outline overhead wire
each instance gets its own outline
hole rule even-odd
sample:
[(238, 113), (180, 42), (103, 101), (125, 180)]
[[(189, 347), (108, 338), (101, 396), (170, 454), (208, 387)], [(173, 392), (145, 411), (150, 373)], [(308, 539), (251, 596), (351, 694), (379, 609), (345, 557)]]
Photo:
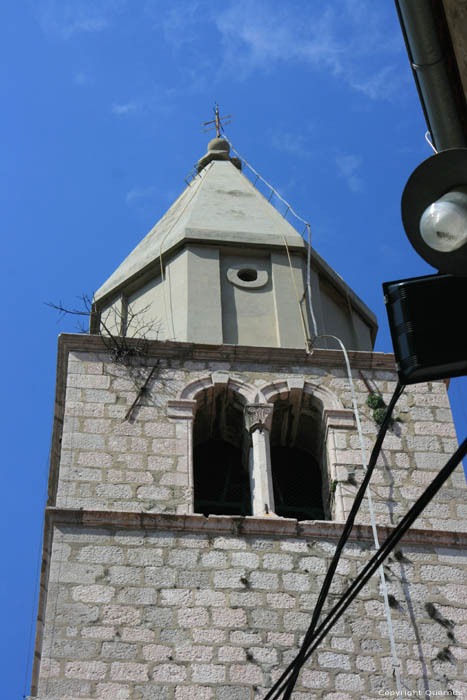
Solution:
[[(341, 339), (336, 336), (327, 334), (319, 334), (318, 327), (312, 301), (311, 284), (311, 227), (310, 223), (298, 215), (290, 205), (271, 184), (267, 182), (235, 148), (228, 138), (223, 135), (232, 150), (240, 159), (255, 175), (255, 185), (259, 178), (271, 191), (268, 201), (272, 199), (273, 194), (287, 207), (283, 215), (284, 219), (290, 211), (296, 219), (303, 223), (307, 232), (307, 243), (306, 296), (314, 334), (313, 338), (308, 337), (301, 299), (297, 287), (288, 244), (285, 236), (281, 233), (287, 253), (290, 272), (298, 306), (305, 343), (306, 353), (310, 354), (317, 339), (322, 338), (329, 338), (334, 340), (339, 344), (344, 356), (351, 393), (353, 409), (357, 426), (363, 469), (367, 471), (364, 443), (356, 396), (348, 354), (344, 344)], [(402, 686), (400, 674), (400, 663), (397, 655), (384, 570), (380, 567), (380, 576), (392, 656), (397, 692), (402, 693)], [(316, 620), (310, 626), (315, 626), (330, 587), (340, 554), (340, 551), (335, 564), (331, 563), (332, 571), (327, 582), (323, 586), (324, 592), (322, 598), (320, 594)], [(375, 547), (379, 548), (379, 543), (374, 513), (374, 509), (370, 489), (366, 497), (368, 498), (370, 518)], [(348, 290), (345, 290), (352, 328), (357, 339), (357, 335)], [(384, 431), (383, 438), (389, 424), (389, 419)], [(357, 510), (363, 498), (363, 490)], [(342, 544), (341, 551), (345, 543), (345, 539)], [(291, 696), (286, 695), (284, 700)], [(373, 470), (373, 465), (369, 477)]]
[(435, 147), (432, 141), (431, 133), (428, 131), (426, 131), (425, 134), (425, 139), (436, 155), (438, 152), (438, 151)]
[(467, 453), (467, 438), (466, 438), (434, 479), (387, 538), (378, 550), (364, 567), (310, 638), (293, 661), (264, 698), (264, 700), (279, 700), (281, 692), (286, 689), (289, 681), (289, 676), (301, 668), (351, 603), (388, 556), (456, 468)]
[[(335, 550), (333, 557), (329, 566), (314, 609), (311, 622), (302, 645), (302, 649), (263, 700), (272, 700), (277, 697), (272, 693), (284, 679), (290, 668), (304, 656), (306, 646), (314, 637), (316, 627), (324, 605), (343, 550), (353, 528), (355, 520), (376, 464), (385, 435), (390, 424), (392, 411), (404, 389), (404, 385), (398, 384), (389, 403), (384, 420), (378, 432), (366, 471), (353, 503)], [(291, 682), (295, 683), (297, 681), (299, 665), (292, 678)], [(289, 694), (284, 696), (284, 700), (291, 695), (291, 688)]]

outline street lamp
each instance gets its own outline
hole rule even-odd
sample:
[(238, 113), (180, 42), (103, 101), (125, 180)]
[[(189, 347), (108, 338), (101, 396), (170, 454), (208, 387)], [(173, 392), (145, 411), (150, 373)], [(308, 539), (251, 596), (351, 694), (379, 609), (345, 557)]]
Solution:
[(402, 194), (402, 219), (409, 241), (424, 260), (441, 272), (457, 275), (467, 275), (467, 149), (449, 149), (432, 156), (420, 164), (411, 175)]

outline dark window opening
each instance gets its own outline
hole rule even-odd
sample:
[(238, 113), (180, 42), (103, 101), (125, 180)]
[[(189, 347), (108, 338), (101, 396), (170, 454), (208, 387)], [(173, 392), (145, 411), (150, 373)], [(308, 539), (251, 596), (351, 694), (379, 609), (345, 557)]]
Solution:
[(195, 513), (225, 515), (251, 515), (251, 497), (249, 476), (243, 446), (244, 435), (243, 420), (243, 405), (239, 400), (238, 395), (224, 387), (218, 389), (210, 388), (199, 395), (194, 427), (193, 443), (194, 509)]
[(323, 520), (326, 516), (323, 494), (328, 490), (327, 480), (323, 485), (323, 478), (326, 478), (325, 471), (321, 469), (324, 453), (322, 430), (322, 404), (313, 396), (306, 393), (297, 393), (284, 400), (279, 398), (275, 401), (271, 434), (271, 462), (275, 507), (275, 511), (279, 516), (304, 520)]
[(275, 505), (275, 511), (280, 517), (295, 518), (299, 520), (323, 520), (325, 516), (322, 501), (322, 485), (320, 467), (311, 454), (295, 448), (283, 447), (273, 447), (271, 451), (272, 470)]
[(241, 462), (241, 450), (222, 440), (210, 440), (194, 448), (194, 484), (195, 494), (194, 509), (196, 513), (226, 515), (251, 515), (251, 502), (249, 477)]

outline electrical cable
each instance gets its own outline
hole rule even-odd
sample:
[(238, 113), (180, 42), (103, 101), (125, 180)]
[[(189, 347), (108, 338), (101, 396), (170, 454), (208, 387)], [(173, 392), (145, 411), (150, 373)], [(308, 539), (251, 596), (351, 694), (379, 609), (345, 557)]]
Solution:
[(426, 131), (425, 134), (425, 139), (436, 155), (438, 152), (438, 151), (433, 144), (431, 134), (429, 131)]
[[(392, 659), (397, 691), (402, 692), (402, 685), (400, 673), (400, 664), (395, 643), (395, 641), (385, 575), (383, 567), (380, 567), (379, 571), (388, 629), (388, 633), (390, 642)], [(347, 351), (344, 344), (337, 336), (331, 335), (321, 335), (316, 338), (330, 338), (336, 341), (339, 345), (344, 355), (351, 392), (353, 409), (357, 426), (362, 462), (363, 471), (367, 471), (367, 461), (362, 428), (358, 408), (356, 394)], [(375, 548), (376, 550), (380, 547), (374, 513), (373, 501), (370, 488), (368, 488), (367, 495), (371, 525), (372, 529)], [(285, 696), (284, 700), (288, 700), (288, 696)]]
[(246, 159), (242, 157), (239, 153), (234, 147), (228, 138), (223, 133), (221, 136), (229, 145), (231, 149), (244, 164), (253, 172), (257, 179), (261, 180), (274, 194), (279, 200), (287, 206), (286, 214), (290, 210), (293, 215), (306, 226), (309, 225), (307, 221), (298, 215), (287, 201), (280, 195), (278, 191), (265, 180), (250, 164)]
[[(305, 319), (302, 306), (303, 298), (300, 299), (297, 287), (289, 249), (286, 238), (282, 235), (287, 254), (290, 272), (296, 295), (307, 354), (311, 353), (314, 342), (319, 338), (333, 338), (339, 345), (344, 355), (352, 398), (353, 409), (356, 420), (362, 458), (362, 468), (366, 470), (366, 457), (362, 430), (359, 415), (354, 385), (347, 351), (343, 343), (337, 336), (329, 335), (318, 335), (318, 328), (312, 302), (311, 287), (311, 227), (309, 223), (297, 214), (291, 206), (238, 152), (224, 134), (223, 138), (228, 142), (231, 149), (256, 176), (254, 186), (259, 178), (271, 191), (269, 202), (273, 194), (286, 205), (286, 210), (283, 215), (284, 219), (289, 211), (300, 221), (305, 224), (305, 230), (307, 230), (307, 252), (306, 291), (305, 295), (308, 299), (308, 303), (314, 336), (311, 340), (307, 335)], [(386, 583), (384, 571), (381, 566), (380, 573), (382, 592), (384, 601), (397, 690), (401, 693), (402, 689), (400, 675), (400, 665), (397, 654), (394, 637)], [(367, 495), (369, 506), (370, 517), (375, 546), (378, 549), (379, 544), (372, 500), (369, 489)], [(347, 288), (345, 289), (349, 309), (350, 319), (356, 340), (357, 335)], [(315, 625), (325, 601), (327, 590), (320, 605)], [(332, 572), (326, 586), (329, 590), (334, 573)], [(289, 698), (291, 694), (287, 694), (284, 699)]]
[[(304, 647), (313, 637), (317, 623), (328, 594), (343, 549), (353, 528), (354, 522), (377, 461), (383, 441), (390, 423), (392, 411), (405, 386), (398, 383), (388, 406), (385, 417), (378, 432), (365, 475), (360, 486), (338, 542), (333, 558), (327, 572), (313, 613), (311, 622), (302, 644), (302, 648), (288, 669), (300, 659), (304, 653)], [(275, 689), (278, 683), (282, 682), (289, 669), (284, 672), (263, 700), (269, 700), (275, 697), (271, 694)], [(293, 683), (295, 683), (299, 673), (293, 675)], [(284, 695), (284, 700), (291, 695)]]
[[(467, 453), (467, 437), (462, 443), (408, 512), (387, 538), (383, 544), (358, 575), (321, 624), (315, 631), (312, 637), (308, 639), (306, 648), (302, 648), (300, 652), (263, 700), (276, 700), (280, 697), (278, 693), (285, 689), (289, 681), (288, 676), (301, 668), (351, 603), (384, 561), (428, 504), (433, 498)], [(273, 691), (277, 691), (273, 696)]]
[(318, 329), (313, 307), (312, 301), (311, 288), (311, 228), (309, 223), (306, 223), (307, 235), (307, 262), (306, 283), (307, 293), (309, 304), (309, 308), (313, 326), (313, 331), (315, 336), (319, 335), (318, 334)]
[(289, 248), (285, 236), (281, 233), (286, 250), (291, 277), (296, 296), (302, 326), (302, 330), (304, 335), (305, 347), (307, 354), (310, 354), (309, 343), (305, 319), (298, 290), (293, 267), (292, 264)]

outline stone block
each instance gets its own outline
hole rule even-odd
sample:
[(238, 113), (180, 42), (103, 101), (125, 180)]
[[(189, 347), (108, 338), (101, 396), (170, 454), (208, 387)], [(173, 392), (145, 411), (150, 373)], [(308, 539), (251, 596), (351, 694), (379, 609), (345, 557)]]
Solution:
[(105, 444), (104, 441), (104, 437), (100, 435), (80, 433), (78, 432), (63, 433), (62, 444), (64, 448), (69, 448), (74, 450), (81, 449), (89, 450), (104, 449)]
[(98, 700), (128, 700), (130, 697), (130, 687), (127, 685), (123, 685), (120, 683), (105, 682), (107, 683), (97, 683), (96, 688), (97, 696)]
[(263, 567), (266, 569), (271, 569), (281, 571), (287, 571), (293, 569), (293, 557), (289, 555), (285, 554), (264, 554), (263, 559)]
[[(160, 608), (153, 606), (144, 609), (144, 621), (151, 623), (151, 627), (157, 628), (166, 627), (172, 627), (175, 618), (173, 610), (170, 608)], [(182, 639), (184, 639), (184, 631), (180, 630)]]
[(297, 602), (295, 598), (289, 594), (281, 593), (271, 593), (266, 595), (267, 603), (269, 607), (277, 609), (288, 609), (296, 607)]
[(146, 584), (151, 584), (158, 588), (163, 587), (174, 586), (176, 581), (177, 575), (176, 570), (172, 570), (160, 567), (161, 568), (146, 566), (144, 570), (144, 579)]
[(260, 666), (249, 664), (231, 664), (229, 671), (229, 675), (231, 682), (236, 683), (250, 685), (260, 685), (264, 684), (264, 675)]
[(224, 627), (231, 628), (242, 628), (247, 626), (247, 616), (245, 611), (241, 609), (221, 608), (216, 608), (212, 610), (212, 622), (214, 626), (222, 628)]
[(154, 548), (137, 549), (132, 549), (127, 552), (127, 561), (129, 565), (149, 567), (160, 566), (163, 564), (163, 554), (161, 548)]
[(222, 686), (216, 688), (216, 700), (251, 700), (251, 696), (250, 687), (238, 686), (237, 687), (229, 685), (230, 686)]
[(286, 590), (293, 591), (308, 591), (310, 588), (310, 577), (305, 574), (288, 573), (282, 575), (283, 584)]
[(227, 569), (225, 570), (216, 572), (214, 575), (214, 583), (215, 587), (223, 589), (226, 588), (243, 588), (245, 584), (240, 580), (245, 577), (245, 571), (242, 569)]
[(221, 683), (225, 680), (226, 670), (224, 665), (216, 664), (192, 664), (191, 669), (191, 680), (195, 683)]
[(171, 493), (170, 489), (163, 487), (154, 486), (142, 486), (137, 489), (137, 499), (144, 499), (160, 501), (169, 500)]
[(110, 659), (119, 659), (128, 660), (135, 659), (138, 654), (138, 647), (134, 644), (117, 641), (113, 641), (109, 642), (103, 642), (101, 652), (101, 656)]
[(110, 385), (110, 377), (106, 375), (90, 374), (92, 375), (78, 374), (70, 374), (67, 381), (67, 386), (76, 388), (93, 389), (108, 389)]
[(148, 680), (148, 669), (147, 664), (131, 662), (115, 662), (111, 664), (110, 677), (112, 680), (131, 681), (144, 681)]
[[(231, 556), (231, 563), (233, 567), (243, 567), (253, 569), (257, 569), (259, 565), (259, 558), (257, 554), (249, 552), (245, 552), (233, 552)], [(216, 554), (221, 554), (220, 552), (216, 552)]]
[(279, 578), (278, 574), (274, 573), (268, 573), (260, 571), (254, 571), (248, 574), (248, 580), (253, 588), (259, 589), (263, 589), (269, 591), (275, 591), (279, 589)]
[(93, 585), (82, 585), (74, 586), (71, 591), (73, 600), (90, 603), (107, 603), (111, 601), (115, 594), (115, 589), (109, 586), (95, 584)]
[(196, 662), (211, 662), (213, 655), (213, 646), (194, 645), (191, 643), (186, 643), (184, 644), (177, 644), (175, 647), (175, 657), (177, 661)]
[(320, 667), (335, 669), (350, 669), (350, 659), (348, 655), (333, 653), (335, 652), (326, 652), (322, 651), (317, 654)]
[(141, 611), (135, 607), (116, 605), (106, 605), (102, 607), (100, 620), (106, 624), (115, 625), (134, 625), (139, 623), (141, 618)]
[(99, 608), (95, 606), (86, 605), (82, 603), (62, 603), (58, 609), (56, 615), (56, 625), (73, 625), (80, 627), (97, 621), (99, 617)]
[(149, 642), (155, 640), (155, 632), (152, 630), (141, 628), (121, 628), (121, 637), (122, 641), (133, 642)]
[(208, 686), (192, 685), (180, 685), (175, 688), (175, 700), (212, 700), (214, 697), (214, 688)]
[(149, 455), (147, 461), (148, 465), (148, 469), (154, 471), (168, 471), (173, 470), (174, 466), (174, 458), (166, 456), (159, 456)]
[(116, 597), (116, 602), (121, 603), (135, 605), (153, 605), (156, 601), (156, 591), (152, 588), (134, 587), (126, 586), (119, 590)]
[(178, 611), (177, 616), (178, 625), (183, 628), (202, 627), (209, 625), (209, 616), (208, 611), (204, 608), (199, 607), (197, 608), (185, 608)]
[(116, 631), (114, 627), (93, 626), (86, 628), (81, 628), (81, 636), (85, 638), (90, 638), (103, 640), (110, 641), (114, 639)]
[(79, 553), (78, 558), (81, 561), (86, 562), (106, 564), (120, 563), (124, 563), (124, 554), (121, 547), (108, 546), (90, 545), (82, 548)]
[(223, 646), (218, 649), (218, 662), (241, 662), (246, 660), (246, 654), (244, 649), (240, 647), (230, 646)]
[(330, 677), (328, 672), (314, 670), (310, 670), (304, 669), (301, 675), (301, 684), (306, 688), (329, 688), (330, 681)]

